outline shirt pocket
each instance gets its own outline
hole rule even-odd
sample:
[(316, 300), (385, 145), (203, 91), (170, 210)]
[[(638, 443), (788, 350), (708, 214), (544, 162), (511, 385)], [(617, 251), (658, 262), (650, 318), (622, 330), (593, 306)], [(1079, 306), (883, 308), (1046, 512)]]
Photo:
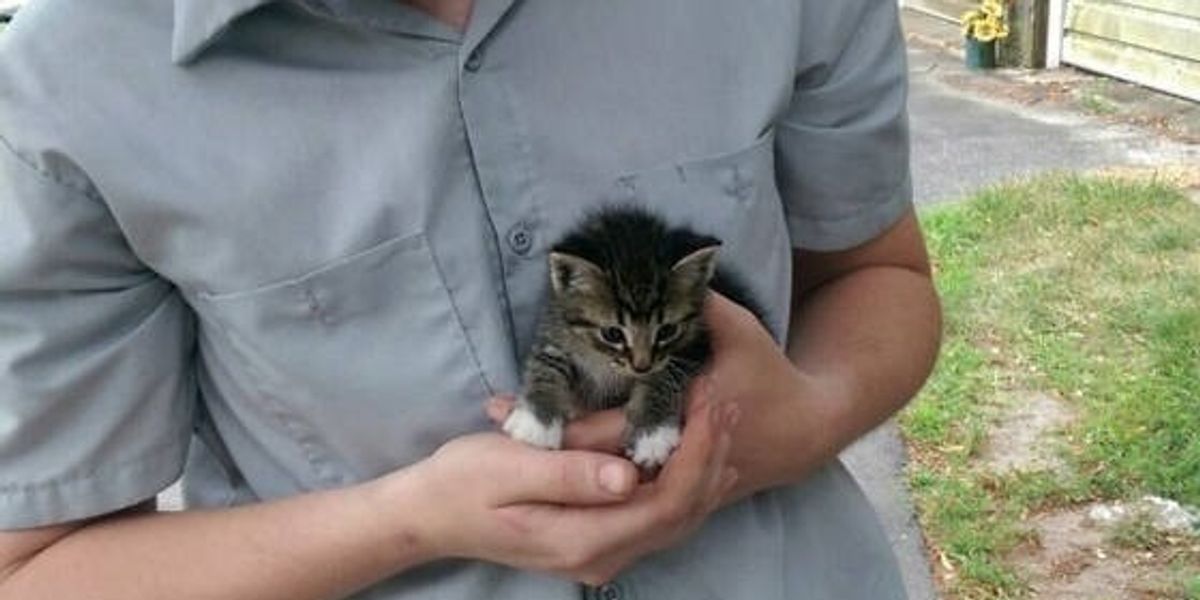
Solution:
[(790, 295), (790, 248), (783, 209), (775, 177), (773, 131), (769, 130), (747, 145), (707, 157), (681, 160), (674, 163), (620, 176), (614, 182), (616, 199), (646, 206), (667, 219), (669, 223), (687, 225), (698, 232), (715, 236), (722, 241), (719, 263), (722, 268), (733, 273), (746, 284), (766, 313), (767, 324), (778, 339), (782, 339)]
[[(216, 329), (203, 347), (222, 363), (214, 382), (219, 398), (239, 422), (235, 430), (244, 431), (276, 462), (301, 469), (306, 464), (317, 485), (337, 485), (370, 478), (425, 457), (447, 439), (485, 426), (480, 406), (488, 391), (434, 256), (422, 233), (392, 239), (296, 278), (241, 292), (198, 295), (197, 310)], [(271, 447), (272, 440), (287, 440), (289, 448)]]

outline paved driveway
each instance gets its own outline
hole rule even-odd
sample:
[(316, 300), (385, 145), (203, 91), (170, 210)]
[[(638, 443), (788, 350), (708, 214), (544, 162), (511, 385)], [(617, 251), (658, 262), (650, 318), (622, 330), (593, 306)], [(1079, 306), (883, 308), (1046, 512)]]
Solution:
[(1107, 124), (1095, 118), (1061, 109), (1035, 109), (961, 90), (944, 82), (969, 79), (957, 56), (911, 43), (909, 52), (911, 79), (910, 112), (913, 148), (912, 163), (916, 199), (920, 204), (955, 200), (984, 185), (1011, 177), (1053, 170), (1088, 170), (1110, 165), (1155, 165), (1200, 162), (1200, 148), (1162, 139), (1134, 126)]

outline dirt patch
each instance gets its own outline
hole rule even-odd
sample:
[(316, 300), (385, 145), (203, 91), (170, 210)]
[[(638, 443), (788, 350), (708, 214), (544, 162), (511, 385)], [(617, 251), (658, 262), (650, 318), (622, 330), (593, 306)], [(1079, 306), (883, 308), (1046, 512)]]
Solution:
[(1200, 166), (1189, 164), (1170, 164), (1151, 167), (1143, 166), (1114, 166), (1097, 170), (1094, 174), (1114, 178), (1138, 181), (1158, 180), (1182, 188), (1186, 196), (1195, 203), (1200, 204)]
[(1044, 392), (1032, 391), (1016, 392), (1000, 401), (1002, 416), (991, 429), (981, 457), (984, 465), (988, 470), (999, 474), (1017, 471), (1060, 470), (1065, 466), (1058, 454), (1060, 445), (1055, 436), (1075, 419), (1075, 413), (1065, 402)]
[(1200, 546), (1195, 538), (1165, 538), (1152, 548), (1120, 548), (1111, 541), (1112, 528), (1088, 518), (1090, 507), (1085, 506), (1039, 516), (1031, 519), (1032, 541), (1017, 549), (1010, 558), (1028, 583), (1030, 597), (1051, 600), (1083, 600), (1183, 598), (1181, 573), (1200, 564)]
[(1146, 181), (1157, 180), (1192, 191), (1200, 191), (1200, 166), (1192, 164), (1165, 164), (1152, 166), (1114, 166), (1096, 170), (1095, 175), (1135, 181)]

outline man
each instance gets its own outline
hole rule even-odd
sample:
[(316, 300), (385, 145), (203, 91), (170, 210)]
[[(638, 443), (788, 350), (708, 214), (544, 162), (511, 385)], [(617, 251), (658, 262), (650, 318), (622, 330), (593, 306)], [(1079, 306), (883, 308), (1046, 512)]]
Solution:
[[(577, 2), (542, 0), (205, 0), (39, 1), (26, 7), (0, 41), (0, 526), (0, 598), (341, 598), (361, 591), (363, 598), (656, 598), (900, 598), (904, 595), (889, 549), (862, 494), (834, 458), (841, 448), (898, 409), (919, 388), (936, 354), (940, 317), (908, 182), (904, 57), (894, 1), (876, 0)], [(600, 415), (568, 431), (568, 452), (538, 452), (493, 433), (479, 402), (513, 390), (546, 286), (545, 251), (587, 209), (606, 202), (633, 202), (722, 238), (724, 265), (744, 273), (771, 316), (765, 329), (736, 305), (714, 295), (705, 311), (717, 343), (714, 364), (692, 394), (683, 443), (656, 481), (639, 484), (631, 464), (607, 452), (616, 436), (613, 415)], [(153, 496), (183, 473), (190, 511), (154, 513)]]

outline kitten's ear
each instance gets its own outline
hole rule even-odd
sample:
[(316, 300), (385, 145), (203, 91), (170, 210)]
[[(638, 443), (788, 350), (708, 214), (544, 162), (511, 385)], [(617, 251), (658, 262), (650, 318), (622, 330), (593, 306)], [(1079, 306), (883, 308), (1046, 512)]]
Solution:
[(691, 253), (679, 260), (672, 267), (672, 279), (686, 288), (691, 289), (707, 286), (715, 271), (717, 254), (720, 247), (719, 243), (702, 248)]
[(559, 295), (574, 292), (581, 292), (588, 293), (598, 291), (606, 285), (606, 278), (602, 270), (592, 262), (582, 258), (560, 252), (550, 252), (549, 257), (549, 265), (551, 284), (555, 293)]

